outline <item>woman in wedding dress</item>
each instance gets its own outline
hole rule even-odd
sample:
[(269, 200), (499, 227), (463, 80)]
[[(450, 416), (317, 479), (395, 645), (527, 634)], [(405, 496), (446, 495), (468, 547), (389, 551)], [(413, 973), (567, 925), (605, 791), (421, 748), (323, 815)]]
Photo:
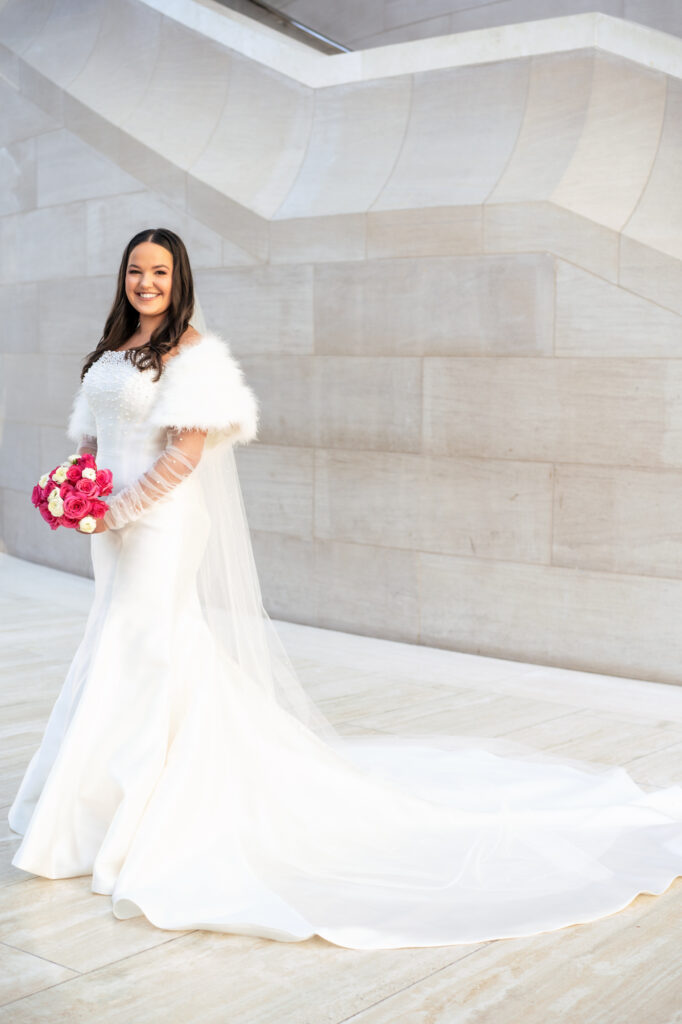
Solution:
[(446, 945), (531, 935), (604, 917), (627, 906), (639, 893), (662, 894), (682, 871), (682, 786), (645, 792), (622, 768), (567, 759), (492, 737), (340, 735), (304, 690), (263, 606), (234, 458), (234, 445), (249, 443), (257, 434), (259, 406), (224, 338), (206, 328), (196, 307), (189, 259), (180, 237), (166, 229), (137, 233), (122, 253), (116, 296), (101, 339), (85, 362), (67, 430), (71, 439), (114, 473), (108, 511), (89, 538), (96, 588), (85, 631), (10, 811), (8, 824), (23, 837), (12, 864), (48, 879), (92, 875), (92, 892), (111, 895), (113, 914), (120, 919), (141, 915), (161, 929), (209, 929), (297, 942), (316, 934), (341, 947), (367, 949)]

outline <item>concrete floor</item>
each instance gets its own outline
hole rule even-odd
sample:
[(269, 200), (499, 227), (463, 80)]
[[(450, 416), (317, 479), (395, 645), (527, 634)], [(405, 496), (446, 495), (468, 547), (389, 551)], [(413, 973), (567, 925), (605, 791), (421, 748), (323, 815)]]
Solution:
[[(197, 931), (163, 932), (139, 918), (120, 922), (111, 914), (110, 897), (91, 893), (89, 877), (51, 881), (27, 875), (9, 864), (20, 840), (7, 827), (6, 814), (83, 630), (94, 587), (92, 581), (0, 554), (0, 691), (1, 721), (0, 1024), (40, 1021), (223, 1024), (459, 1024), (490, 1021), (496, 1024), (668, 1024), (682, 1021), (682, 974), (678, 965), (682, 931), (682, 877), (660, 896), (639, 895), (627, 908), (598, 921), (522, 939), (506, 939), (471, 945), (366, 952), (338, 948), (317, 937), (299, 944)], [(282, 641), (311, 693), (339, 728), (387, 731), (442, 731), (504, 737), (566, 756), (625, 766), (640, 784), (663, 786), (682, 782), (682, 688), (462, 654), (277, 622)]]

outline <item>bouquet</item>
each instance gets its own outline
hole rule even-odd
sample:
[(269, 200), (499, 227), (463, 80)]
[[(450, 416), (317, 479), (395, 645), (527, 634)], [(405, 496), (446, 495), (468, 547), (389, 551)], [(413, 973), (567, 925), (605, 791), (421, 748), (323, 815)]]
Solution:
[(109, 505), (100, 499), (112, 492), (112, 471), (107, 469), (98, 469), (93, 454), (87, 453), (81, 455), (73, 454), (64, 462), (49, 473), (43, 474), (33, 489), (31, 499), (33, 504), (54, 531), (60, 525), (90, 534), (96, 529), (97, 521), (105, 515)]

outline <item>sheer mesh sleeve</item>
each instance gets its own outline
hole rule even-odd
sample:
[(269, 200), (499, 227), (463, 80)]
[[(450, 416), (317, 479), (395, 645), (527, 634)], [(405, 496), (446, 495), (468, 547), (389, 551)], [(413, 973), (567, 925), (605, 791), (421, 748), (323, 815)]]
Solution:
[(86, 434), (82, 436), (77, 449), (77, 455), (87, 454), (91, 454), (96, 457), (98, 448), (96, 435)]
[(169, 428), (167, 446), (151, 467), (130, 485), (108, 499), (109, 507), (102, 520), (109, 529), (118, 529), (140, 517), (147, 510), (167, 495), (193, 472), (200, 461), (207, 432), (203, 429)]

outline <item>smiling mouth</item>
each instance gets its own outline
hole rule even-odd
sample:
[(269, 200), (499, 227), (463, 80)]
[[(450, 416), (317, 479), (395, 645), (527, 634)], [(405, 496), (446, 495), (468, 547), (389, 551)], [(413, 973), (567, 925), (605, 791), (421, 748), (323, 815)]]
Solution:
[(159, 293), (136, 293), (138, 298), (142, 299), (144, 301), (149, 301), (152, 299), (159, 297)]

